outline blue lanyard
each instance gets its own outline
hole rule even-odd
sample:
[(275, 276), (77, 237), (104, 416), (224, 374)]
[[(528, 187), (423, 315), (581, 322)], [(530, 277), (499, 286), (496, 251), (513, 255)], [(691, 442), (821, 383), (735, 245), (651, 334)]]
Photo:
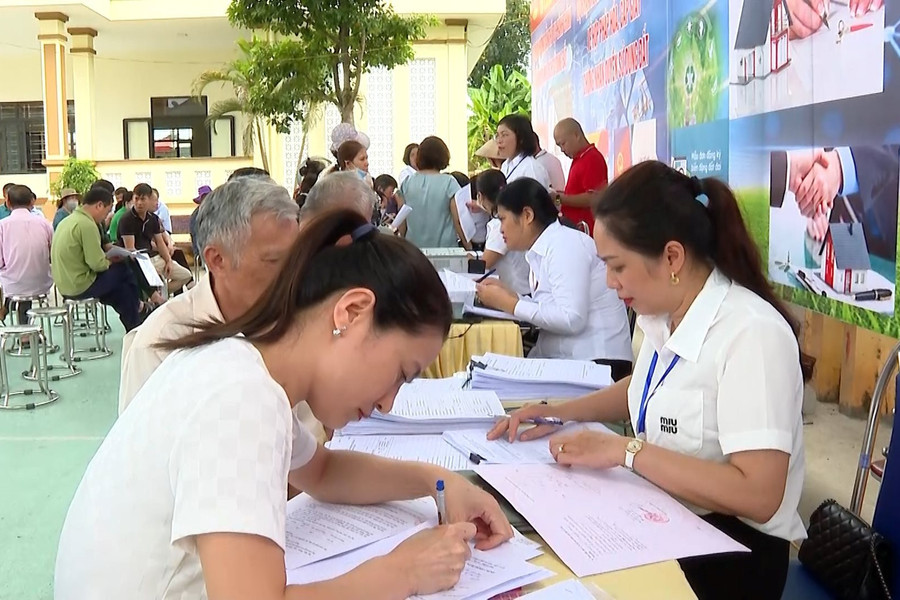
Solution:
[(663, 374), (651, 393), (650, 386), (658, 360), (658, 353), (654, 352), (646, 379), (639, 411), (637, 423), (637, 433), (639, 437), (646, 438), (646, 414), (649, 401), (677, 363), (680, 357), (676, 355)]

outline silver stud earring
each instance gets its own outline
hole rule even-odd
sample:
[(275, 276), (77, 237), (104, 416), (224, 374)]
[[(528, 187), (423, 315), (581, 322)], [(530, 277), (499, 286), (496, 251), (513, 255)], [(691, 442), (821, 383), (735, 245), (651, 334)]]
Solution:
[(342, 327), (333, 329), (332, 334), (334, 337), (338, 337), (348, 328), (345, 326)]

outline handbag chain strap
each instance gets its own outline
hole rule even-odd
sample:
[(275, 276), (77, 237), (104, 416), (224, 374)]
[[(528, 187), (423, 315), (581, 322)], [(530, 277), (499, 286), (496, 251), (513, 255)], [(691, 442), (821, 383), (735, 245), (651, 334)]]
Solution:
[(870, 551), (874, 565), (884, 593), (886, 600), (893, 600), (884, 574), (876, 553), (875, 544), (874, 540), (870, 540)]

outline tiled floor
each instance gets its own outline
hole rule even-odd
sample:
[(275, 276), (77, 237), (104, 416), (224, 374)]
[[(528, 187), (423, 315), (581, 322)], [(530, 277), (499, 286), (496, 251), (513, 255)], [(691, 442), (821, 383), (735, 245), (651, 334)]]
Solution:
[[(114, 331), (109, 342), (116, 352), (112, 357), (82, 364), (84, 375), (52, 384), (61, 395), (59, 402), (31, 411), (0, 412), (0, 600), (48, 600), (52, 598), (52, 580), (57, 541), (68, 504), (88, 462), (115, 419), (122, 333), (120, 324), (112, 318)], [(807, 476), (800, 512), (805, 518), (824, 498), (833, 497), (845, 504), (849, 501), (864, 427), (864, 422), (846, 418), (829, 405), (819, 405), (806, 428)], [(877, 487), (877, 483), (870, 488), (864, 514), (871, 519)], [(881, 427), (878, 448), (888, 443), (890, 428)], [(13, 373), (22, 370), (21, 359), (15, 359)]]

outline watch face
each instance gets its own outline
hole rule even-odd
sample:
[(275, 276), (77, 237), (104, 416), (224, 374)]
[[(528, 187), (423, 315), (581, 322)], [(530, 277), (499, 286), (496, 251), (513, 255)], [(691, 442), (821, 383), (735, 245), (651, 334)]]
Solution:
[(635, 453), (642, 449), (642, 444), (641, 440), (633, 439), (628, 443), (627, 447), (627, 451)]

